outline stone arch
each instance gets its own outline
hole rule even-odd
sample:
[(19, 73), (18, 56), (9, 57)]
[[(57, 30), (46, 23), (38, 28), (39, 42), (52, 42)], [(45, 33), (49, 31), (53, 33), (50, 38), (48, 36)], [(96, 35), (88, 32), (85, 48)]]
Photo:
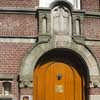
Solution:
[[(88, 96), (88, 91), (87, 93), (89, 84), (90, 79), (89, 72), (86, 62), (85, 63), (84, 59), (80, 56), (81, 55), (71, 49), (65, 48), (56, 48), (52, 49), (44, 53), (38, 60), (36, 65), (34, 69), (35, 73), (36, 72), (38, 71), (36, 70), (40, 68), (41, 69), (40, 67), (42, 67), (47, 64), (49, 63), (50, 64), (52, 63), (50, 62), (55, 63), (61, 63), (69, 66), (69, 68), (74, 68), (79, 74), (82, 79), (82, 83), (84, 79), (84, 81), (85, 87), (84, 85), (85, 92), (85, 96), (86, 100), (87, 100)], [(56, 67), (58, 67), (57, 65)]]
[(84, 71), (85, 75), (87, 73), (89, 73), (88, 70), (87, 64), (86, 63), (82, 57), (77, 53), (71, 49), (65, 48), (56, 48), (52, 49), (44, 53), (38, 60), (34, 69), (35, 71), (35, 68), (40, 67), (45, 64), (51, 62), (57, 62), (64, 63), (70, 66), (77, 66), (74, 68), (78, 71), (80, 72), (78, 73), (82, 74)]
[[(37, 62), (42, 55), (51, 50), (55, 48), (49, 45), (51, 44), (46, 43), (45, 44), (41, 44), (33, 48), (31, 52), (27, 55), (23, 61), (21, 68), (21, 71), (20, 76), (21, 80), (26, 81), (30, 81), (34, 80), (31, 78), (33, 77), (32, 74)], [(89, 75), (93, 76), (92, 75), (96, 76), (94, 75), (99, 75), (99, 70), (98, 65), (95, 58), (93, 56), (84, 46), (71, 43), (71, 44), (68, 45), (62, 48), (66, 48), (72, 50), (78, 54), (83, 58), (87, 65), (88, 66), (89, 74)]]

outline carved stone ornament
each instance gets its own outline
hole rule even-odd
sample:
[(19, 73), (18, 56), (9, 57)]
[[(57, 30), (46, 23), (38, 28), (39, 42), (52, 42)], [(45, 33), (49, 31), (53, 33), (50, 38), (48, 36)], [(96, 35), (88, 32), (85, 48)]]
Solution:
[(60, 5), (62, 6), (58, 5), (60, 6), (55, 6), (57, 7), (53, 8), (52, 13), (52, 17), (53, 29), (53, 33), (56, 34), (64, 34), (69, 35), (70, 33), (70, 27), (71, 17), (70, 10), (69, 12), (68, 8), (65, 8), (67, 7)]

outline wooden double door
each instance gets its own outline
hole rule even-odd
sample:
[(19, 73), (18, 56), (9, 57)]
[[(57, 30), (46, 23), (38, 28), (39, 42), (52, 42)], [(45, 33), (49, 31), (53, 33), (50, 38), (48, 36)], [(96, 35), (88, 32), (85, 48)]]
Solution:
[(72, 67), (66, 64), (57, 62), (52, 62), (45, 64), (41, 66), (37, 66), (36, 70), (35, 68), (34, 77), (34, 85), (33, 100), (85, 100), (84, 97), (84, 85), (85, 85), (83, 80), (79, 73)]

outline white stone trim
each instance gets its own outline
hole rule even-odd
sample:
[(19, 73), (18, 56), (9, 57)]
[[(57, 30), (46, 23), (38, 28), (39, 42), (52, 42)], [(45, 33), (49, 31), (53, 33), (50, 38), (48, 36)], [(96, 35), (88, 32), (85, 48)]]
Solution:
[(9, 43), (35, 43), (36, 41), (36, 39), (31, 39), (27, 38), (29, 39), (19, 38), (0, 38), (0, 42), (2, 43), (6, 43), (4, 42)]
[(100, 41), (85, 41), (85, 44), (88, 45), (96, 45), (100, 46)]
[(89, 100), (100, 100), (100, 95), (89, 95)]

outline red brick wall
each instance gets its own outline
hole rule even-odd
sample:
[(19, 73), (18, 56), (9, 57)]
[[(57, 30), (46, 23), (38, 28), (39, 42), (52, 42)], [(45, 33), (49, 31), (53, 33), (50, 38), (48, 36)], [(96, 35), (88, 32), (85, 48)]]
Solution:
[[(37, 35), (37, 20), (34, 14), (33, 15), (17, 14), (0, 14), (0, 36), (11, 37), (36, 37)], [(3, 42), (5, 43), (0, 43), (0, 74), (5, 74), (5, 75), (9, 74), (11, 75), (18, 76), (20, 72), (20, 69), (23, 59), (32, 48), (32, 45), (34, 44), (28, 43), (7, 43)], [(0, 0), (0, 7), (18, 7), (31, 8), (35, 8), (37, 7), (39, 3), (38, 0)], [(15, 100), (17, 100), (19, 99), (19, 95), (18, 84), (17, 80), (11, 82), (12, 84), (12, 95), (13, 95)], [(29, 89), (25, 90), (25, 89), (20, 92), (25, 95), (30, 94), (32, 94), (32, 89)], [(2, 92), (2, 82), (4, 81), (1, 81), (0, 84), (0, 95)], [(28, 92), (25, 92), (26, 91)]]
[(82, 9), (89, 11), (99, 11), (100, 9), (99, 5), (100, 5), (99, 1), (100, 3), (100, 0), (82, 0)]
[(85, 37), (89, 39), (100, 39), (100, 18), (92, 17), (87, 17), (89, 18), (85, 18), (83, 22), (83, 32)]
[(28, 15), (18, 14), (20, 15), (14, 14), (0, 14), (0, 36), (14, 36), (23, 37), (28, 36), (29, 37), (34, 36), (32, 37), (36, 36), (37, 32), (37, 18), (36, 20), (35, 15)]
[[(17, 76), (19, 75), (20, 69), (23, 59), (27, 54), (27, 52), (29, 52), (32, 48), (32, 44), (26, 43), (0, 43), (0, 74), (6, 74), (4, 75), (8, 74), (12, 75)], [(16, 79), (15, 81), (11, 81), (12, 85), (12, 94), (16, 100), (18, 100), (19, 96), (18, 83)], [(0, 83), (0, 95), (2, 92), (2, 80)]]
[(18, 74), (18, 73), (20, 69), (20, 67), (22, 63), (23, 59), (27, 53), (32, 48), (32, 44), (28, 44), (18, 43), (0, 43), (0, 75), (2, 73), (3, 74), (7, 74), (11, 73), (12, 74)]
[[(35, 17), (35, 15), (11, 14), (0, 14), (0, 36), (7, 36), (26, 37), (35, 37), (37, 34), (37, 20)], [(0, 43), (0, 74), (9, 74), (18, 75), (20, 71), (20, 69), (23, 59), (31, 49), (32, 48), (32, 44), (24, 43)], [(90, 18), (85, 18), (83, 22), (83, 28), (84, 32), (83, 32), (85, 37), (91, 39), (100, 39), (100, 18), (96, 18), (88, 17)], [(39, 2), (39, 0), (0, 0), (0, 7), (18, 7), (31, 8), (35, 8), (38, 6)], [(83, 10), (92, 11), (99, 11), (99, 0), (82, 0), (82, 8)], [(96, 57), (98, 62), (100, 61), (100, 46), (91, 46), (90, 48), (92, 52), (93, 52)], [(12, 94), (16, 97), (14, 98), (18, 98), (18, 85), (17, 81), (12, 81)], [(32, 95), (32, 88), (21, 88), (20, 91), (21, 95)], [(0, 82), (0, 94), (2, 91), (2, 82)], [(96, 93), (92, 90), (90, 90), (91, 94)]]
[(33, 8), (37, 8), (35, 7), (39, 5), (39, 0), (0, 0), (0, 7), (24, 7), (24, 8), (28, 7), (29, 9), (29, 7)]
[(18, 83), (19, 82), (15, 81), (10, 82), (12, 83), (12, 94), (16, 100), (20, 99), (19, 98), (19, 92), (18, 87)]
[(98, 45), (94, 45), (90, 46), (90, 48), (96, 58), (99, 64), (100, 60), (100, 45), (96, 46)]

